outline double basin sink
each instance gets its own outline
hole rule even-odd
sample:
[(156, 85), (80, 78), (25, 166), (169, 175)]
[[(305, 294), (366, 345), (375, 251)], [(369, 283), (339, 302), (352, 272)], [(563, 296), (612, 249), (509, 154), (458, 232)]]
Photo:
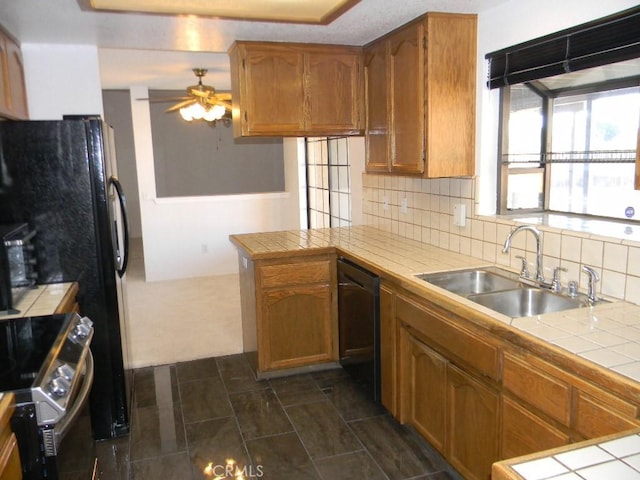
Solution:
[(582, 295), (571, 297), (552, 292), (548, 290), (522, 281), (517, 275), (505, 270), (495, 267), (480, 268), (427, 274), (419, 274), (415, 276), (420, 279), (456, 294), (463, 296), (474, 302), (510, 317), (523, 317), (532, 316), (589, 306), (586, 296)]

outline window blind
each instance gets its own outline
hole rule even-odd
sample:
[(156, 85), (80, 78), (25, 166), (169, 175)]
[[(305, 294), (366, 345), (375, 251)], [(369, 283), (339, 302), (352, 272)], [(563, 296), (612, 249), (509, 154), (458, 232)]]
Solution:
[(497, 51), (489, 53), (485, 56), (489, 61), (489, 78), (487, 84), (490, 89), (536, 80), (547, 77), (618, 62), (640, 57), (640, 6), (571, 28)]

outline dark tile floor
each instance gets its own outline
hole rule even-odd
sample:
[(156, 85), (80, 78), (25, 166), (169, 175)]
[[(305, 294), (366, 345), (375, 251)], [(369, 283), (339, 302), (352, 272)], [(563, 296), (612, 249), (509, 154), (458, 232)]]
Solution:
[(241, 354), (141, 369), (134, 372), (134, 402), (129, 436), (110, 441), (91, 442), (88, 416), (81, 417), (65, 439), (58, 459), (63, 480), (89, 479), (94, 458), (98, 458), (101, 480), (188, 480), (233, 478), (224, 465), (232, 461), (248, 480), (254, 478), (286, 480), (323, 479), (408, 479), (455, 480), (460, 478), (442, 458), (412, 432), (398, 425), (383, 409), (367, 399), (345, 372), (339, 369), (260, 381), (256, 381), (245, 357)]

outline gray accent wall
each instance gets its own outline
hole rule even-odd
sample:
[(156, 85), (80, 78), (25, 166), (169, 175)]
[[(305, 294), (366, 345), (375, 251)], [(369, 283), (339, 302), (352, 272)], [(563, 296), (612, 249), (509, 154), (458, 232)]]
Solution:
[[(177, 111), (168, 113), (164, 111), (176, 102), (150, 103), (156, 185), (157, 197), (204, 196), (274, 192), (284, 191), (284, 166), (282, 138), (248, 138), (234, 139), (231, 126), (219, 121), (215, 125), (202, 121), (185, 122)], [(184, 95), (184, 91), (150, 91), (150, 98), (165, 97), (178, 97)]]

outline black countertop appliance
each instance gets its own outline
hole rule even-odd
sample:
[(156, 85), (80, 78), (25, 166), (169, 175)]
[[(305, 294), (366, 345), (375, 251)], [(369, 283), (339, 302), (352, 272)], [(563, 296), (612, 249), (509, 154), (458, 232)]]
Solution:
[(96, 116), (66, 118), (59, 121), (0, 121), (0, 223), (27, 223), (39, 233), (33, 240), (37, 259), (38, 283), (79, 282), (80, 313), (91, 318), (95, 331), (91, 345), (95, 377), (90, 396), (90, 406), (93, 434), (96, 439), (112, 438), (129, 433), (130, 372), (125, 370), (128, 348), (124, 302), (128, 239), (128, 231), (124, 197), (117, 176), (114, 141), (112, 129)]

